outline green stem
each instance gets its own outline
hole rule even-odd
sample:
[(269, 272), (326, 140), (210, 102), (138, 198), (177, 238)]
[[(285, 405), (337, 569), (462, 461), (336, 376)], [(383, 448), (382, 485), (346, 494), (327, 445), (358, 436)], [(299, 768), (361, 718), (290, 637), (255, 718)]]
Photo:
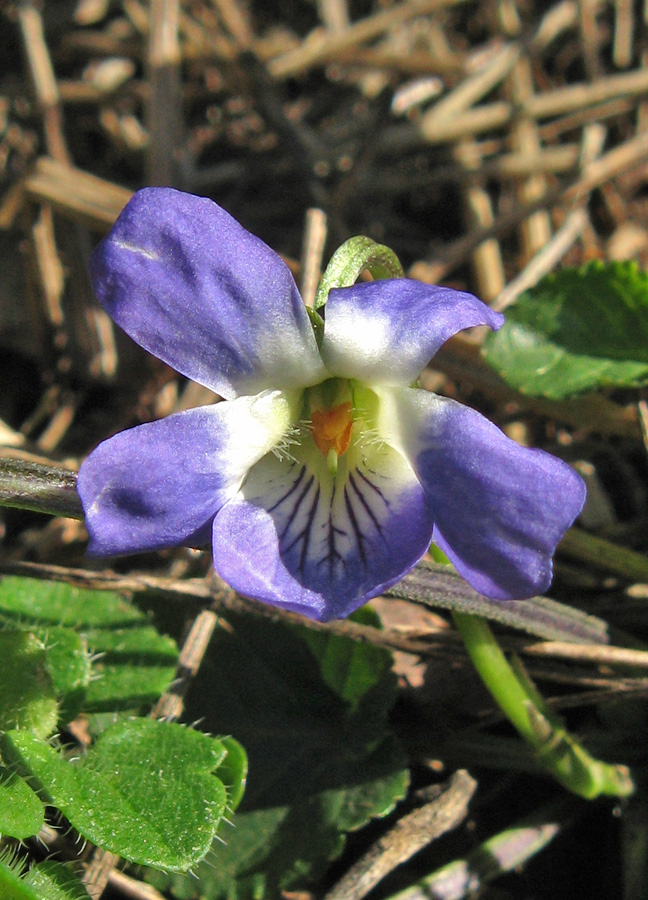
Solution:
[(510, 665), (485, 620), (463, 613), (453, 612), (453, 617), (471, 659), (484, 683), (508, 719), (533, 750), (538, 763), (563, 785), (577, 795), (590, 799), (602, 795), (621, 797), (628, 796), (635, 790), (627, 766), (610, 764), (594, 759), (566, 730), (561, 720), (547, 705), (526, 673), (520, 661), (516, 659), (514, 668)]
[(571, 528), (564, 536), (559, 546), (559, 550), (567, 556), (580, 562), (588, 563), (601, 570), (611, 572), (625, 578), (639, 582), (648, 582), (648, 556), (621, 545), (588, 533), (576, 528)]
[(504, 654), (495, 639), (490, 628), (484, 619), (463, 613), (453, 612), (453, 618), (460, 633), (472, 662), (484, 683), (502, 710), (523, 738), (533, 744), (537, 741), (533, 730), (526, 705), (530, 698), (514, 674)]

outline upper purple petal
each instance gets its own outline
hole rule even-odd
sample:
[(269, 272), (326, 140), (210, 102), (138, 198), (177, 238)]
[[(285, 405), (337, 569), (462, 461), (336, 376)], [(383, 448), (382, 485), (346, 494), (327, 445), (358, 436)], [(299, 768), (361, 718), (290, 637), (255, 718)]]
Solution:
[(385, 446), (347, 470), (343, 456), (335, 481), (328, 473), (323, 455), (299, 463), (268, 456), (252, 469), (238, 496), (222, 508), (213, 523), (214, 569), (239, 593), (324, 621), (344, 617), (402, 577), (428, 549), (433, 527), (430, 505), (412, 470), (399, 454)]
[(263, 241), (251, 234), (213, 201), (167, 188), (148, 188), (138, 191), (123, 210), (109, 235), (93, 252), (90, 268), (92, 281), (98, 299), (116, 322), (139, 344), (178, 371), (227, 398), (257, 392), (265, 388), (289, 389), (315, 383), (325, 376), (308, 316), (287, 265)]
[(99, 445), (81, 466), (77, 483), (90, 537), (89, 553), (93, 555), (116, 555), (163, 548), (210, 537), (210, 524), (215, 514), (236, 492), (247, 470), (276, 443), (288, 414), (288, 401), (279, 392), (266, 392), (258, 397), (245, 397), (211, 406), (188, 410), (117, 434)]
[(582, 479), (570, 466), (544, 451), (522, 447), (507, 437), (482, 415), (454, 401), (411, 388), (384, 391), (387, 428), (398, 429), (402, 445), (430, 499), (435, 519), (434, 539), (469, 583), (480, 592), (494, 599), (523, 599), (545, 591), (552, 579), (552, 557), (560, 539), (582, 509), (586, 491)]
[(358, 379), (370, 384), (406, 385), (414, 380), (445, 341), (460, 330), (479, 325), (487, 325), (496, 330), (504, 323), (504, 317), (470, 294), (403, 278), (356, 284), (350, 287), (330, 290), (325, 309), (325, 327), (321, 353), (328, 371), (335, 376)]

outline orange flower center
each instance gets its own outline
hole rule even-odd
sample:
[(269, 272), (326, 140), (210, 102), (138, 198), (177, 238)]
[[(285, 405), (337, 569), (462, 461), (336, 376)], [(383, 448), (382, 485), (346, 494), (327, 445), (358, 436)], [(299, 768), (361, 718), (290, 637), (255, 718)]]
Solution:
[(353, 408), (351, 403), (347, 401), (327, 410), (323, 409), (313, 410), (311, 415), (312, 423), (311, 428), (314, 441), (319, 450), (327, 457), (332, 449), (338, 457), (347, 450), (350, 440), (353, 423), (352, 412)]

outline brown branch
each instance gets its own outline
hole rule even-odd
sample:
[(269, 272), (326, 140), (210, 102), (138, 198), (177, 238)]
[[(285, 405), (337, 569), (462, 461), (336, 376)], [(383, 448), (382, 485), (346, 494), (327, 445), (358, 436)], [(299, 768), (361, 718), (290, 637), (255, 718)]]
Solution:
[(467, 816), (468, 805), (477, 787), (477, 782), (464, 770), (459, 770), (452, 776), (439, 797), (404, 816), (358, 860), (326, 896), (324, 900), (361, 900), (387, 875), (430, 843), (461, 824)]

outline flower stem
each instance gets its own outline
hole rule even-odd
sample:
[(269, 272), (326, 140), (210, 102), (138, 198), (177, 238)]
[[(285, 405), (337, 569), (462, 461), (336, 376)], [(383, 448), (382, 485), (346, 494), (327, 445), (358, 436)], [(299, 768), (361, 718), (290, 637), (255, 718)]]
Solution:
[(472, 662), (484, 683), (502, 710), (522, 737), (530, 741), (534, 740), (534, 735), (525, 705), (530, 698), (514, 674), (486, 621), (480, 617), (454, 612), (453, 617)]
[(511, 723), (530, 746), (538, 763), (564, 786), (577, 795), (590, 799), (603, 795), (622, 797), (630, 795), (635, 788), (626, 766), (605, 763), (590, 756), (566, 730), (561, 720), (547, 705), (525, 671), (520, 660), (515, 658), (513, 666), (509, 663), (485, 620), (468, 614), (453, 612), (453, 617), (474, 666), (493, 697)]

